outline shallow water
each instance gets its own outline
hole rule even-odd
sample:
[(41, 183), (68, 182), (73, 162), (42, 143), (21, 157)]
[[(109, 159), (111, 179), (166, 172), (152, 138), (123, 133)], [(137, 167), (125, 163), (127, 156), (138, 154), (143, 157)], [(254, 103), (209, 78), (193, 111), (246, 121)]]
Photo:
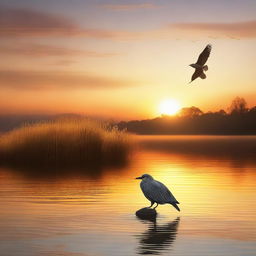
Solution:
[[(133, 155), (129, 166), (115, 170), (104, 170), (92, 177), (73, 170), (66, 176), (54, 172), (52, 176), (34, 175), (28, 172), (4, 168), (0, 169), (0, 255), (44, 256), (53, 255), (71, 256), (120, 255), (193, 255), (245, 256), (256, 255), (256, 206), (255, 202), (256, 192), (256, 136), (236, 137), (230, 136), (141, 136), (136, 138), (138, 145)], [(157, 208), (158, 213), (157, 222), (152, 222), (138, 219), (135, 215), (135, 211), (150, 204), (145, 198), (140, 190), (139, 181), (134, 178), (144, 173), (149, 173), (168, 186), (180, 203), (181, 213), (169, 205), (162, 205)]]

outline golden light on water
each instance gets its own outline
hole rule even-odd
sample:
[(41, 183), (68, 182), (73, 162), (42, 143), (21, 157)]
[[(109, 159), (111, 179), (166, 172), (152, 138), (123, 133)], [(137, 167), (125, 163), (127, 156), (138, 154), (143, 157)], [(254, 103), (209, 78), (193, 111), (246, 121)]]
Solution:
[(162, 101), (159, 106), (159, 110), (160, 114), (169, 115), (173, 115), (177, 113), (180, 109), (181, 108), (180, 104), (177, 100), (173, 99), (166, 99)]
[[(141, 255), (144, 248), (151, 253), (171, 250), (179, 252), (174, 255), (189, 255), (193, 244), (198, 241), (200, 252), (196, 252), (192, 255), (210, 255), (207, 251), (215, 252), (217, 247), (224, 251), (238, 251), (239, 255), (253, 255), (255, 240), (255, 187), (256, 183), (255, 160), (246, 154), (238, 154), (236, 150), (230, 150), (230, 139), (235, 147), (247, 151), (255, 144), (255, 137), (245, 138), (235, 136), (231, 137), (209, 136), (142, 136), (135, 137), (141, 146), (136, 148), (130, 164), (117, 169), (105, 169), (89, 177), (82, 172), (73, 174), (51, 175), (42, 179), (29, 173), (22, 175), (18, 170), (0, 168), (0, 202), (6, 207), (0, 207), (0, 224), (1, 228), (0, 241), (8, 241), (15, 242), (19, 240), (34, 241), (35, 237), (39, 246), (22, 250), (39, 250), (44, 252), (46, 240), (51, 242), (49, 246), (51, 255), (70, 255), (77, 252), (55, 251), (61, 242), (68, 248), (77, 248), (81, 251), (95, 250), (97, 255), (101, 255), (101, 251), (105, 250), (104, 255), (120, 255), (120, 249), (130, 250), (127, 255)], [(156, 223), (145, 222), (135, 217), (135, 212), (140, 208), (149, 206), (150, 202), (144, 196), (139, 186), (140, 181), (134, 178), (144, 173), (148, 173), (168, 187), (180, 203), (181, 212), (177, 212), (171, 205), (160, 205), (157, 209), (159, 216)], [(102, 242), (100, 254), (98, 248), (99, 238)], [(178, 225), (172, 225), (178, 218)], [(238, 244), (235, 248), (229, 245)], [(39, 255), (36, 251), (33, 255)], [(5, 255), (15, 255), (9, 253)]]

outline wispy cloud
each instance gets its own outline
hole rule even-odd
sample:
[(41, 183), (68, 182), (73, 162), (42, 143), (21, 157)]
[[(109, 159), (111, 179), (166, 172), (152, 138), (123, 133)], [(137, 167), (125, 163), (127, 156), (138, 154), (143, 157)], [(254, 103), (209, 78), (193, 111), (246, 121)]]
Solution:
[(48, 71), (35, 71), (5, 70), (0, 70), (0, 88), (5, 88), (19, 90), (57, 90), (92, 89), (90, 90), (99, 89), (116, 89), (126, 87), (130, 87), (140, 85), (140, 82), (136, 81), (132, 81), (131, 79), (119, 78), (107, 77), (100, 75), (94, 75), (74, 72)]
[(110, 10), (119, 11), (128, 11), (140, 9), (151, 9), (158, 8), (161, 6), (151, 3), (138, 3), (136, 4), (104, 4), (100, 5), (101, 8), (110, 9)]
[(62, 60), (58, 60), (52, 63), (52, 65), (59, 66), (63, 66), (63, 67), (65, 66), (66, 67), (71, 65), (77, 63), (77, 61), (69, 59), (60, 59)]
[(119, 55), (120, 54), (114, 53), (101, 52), (90, 50), (83, 50), (73, 49), (48, 45), (38, 44), (30, 44), (32, 43), (24, 44), (17, 43), (13, 44), (8, 44), (4, 43), (6, 44), (0, 44), (0, 54), (3, 55), (18, 55), (35, 57), (62, 56), (74, 56), (93, 57), (100, 58), (111, 57)]
[[(0, 10), (0, 37), (4, 38), (13, 37), (80, 37), (98, 39), (121, 40), (128, 41), (130, 40), (175, 39), (179, 38), (183, 39), (198, 38), (207, 36), (212, 37), (224, 38), (228, 37), (237, 38), (256, 38), (256, 20), (242, 22), (226, 23), (180, 23), (165, 25), (156, 29), (136, 31), (117, 30), (94, 28), (90, 28), (82, 27), (71, 20), (59, 15), (51, 14), (33, 10), (23, 9), (7, 9), (2, 7)], [(151, 4), (129, 4), (127, 5), (104, 5), (104, 8), (128, 9), (139, 8), (150, 8)], [(60, 49), (51, 49), (52, 52), (63, 52), (66, 50)], [(87, 54), (96, 57), (97, 53), (89, 52)]]
[(142, 35), (138, 32), (118, 30), (112, 30), (92, 28), (88, 28), (82, 27), (71, 20), (59, 15), (54, 14), (46, 13), (40, 11), (25, 9), (7, 9), (0, 6), (0, 38), (21, 37), (80, 37), (98, 39), (123, 40), (129, 40), (140, 39)]
[(229, 23), (186, 23), (172, 24), (168, 27), (171, 29), (176, 29), (180, 31), (189, 32), (190, 34), (199, 35), (207, 36), (220, 37), (224, 37), (245, 38), (255, 38), (256, 36), (256, 20), (252, 20), (250, 21), (239, 22)]
[(0, 7), (0, 37), (21, 36), (41, 36), (77, 36), (97, 38), (110, 38), (114, 36), (113, 32), (105, 30), (88, 28), (83, 28), (73, 22), (65, 17), (59, 15), (55, 15), (34, 10), (24, 9), (16, 9), (6, 8)]

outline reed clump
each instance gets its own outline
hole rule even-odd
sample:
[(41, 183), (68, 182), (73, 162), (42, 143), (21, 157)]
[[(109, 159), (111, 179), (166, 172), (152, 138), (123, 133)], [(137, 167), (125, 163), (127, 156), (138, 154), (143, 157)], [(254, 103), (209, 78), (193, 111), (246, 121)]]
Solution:
[(32, 124), (27, 124), (21, 127), (1, 135), (0, 140), (0, 163), (31, 166), (46, 167), (71, 167), (106, 166), (119, 165), (127, 161), (131, 146), (131, 142), (128, 135), (125, 131), (121, 131), (114, 127), (105, 123), (98, 122), (86, 119), (68, 119), (43, 122)]

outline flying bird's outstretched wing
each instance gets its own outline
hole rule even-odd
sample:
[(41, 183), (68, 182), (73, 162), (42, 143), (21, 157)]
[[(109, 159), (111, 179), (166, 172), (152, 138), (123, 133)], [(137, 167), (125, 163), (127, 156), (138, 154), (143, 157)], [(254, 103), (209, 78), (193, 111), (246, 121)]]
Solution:
[(201, 66), (203, 66), (206, 62), (207, 61), (211, 51), (212, 47), (210, 44), (208, 44), (199, 56), (197, 62), (195, 63)]

